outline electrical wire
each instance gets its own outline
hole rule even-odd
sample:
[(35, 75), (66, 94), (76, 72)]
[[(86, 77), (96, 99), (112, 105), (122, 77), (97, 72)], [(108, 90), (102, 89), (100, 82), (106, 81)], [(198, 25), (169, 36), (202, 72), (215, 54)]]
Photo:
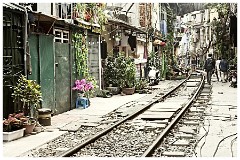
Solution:
[(231, 142), (231, 153), (232, 157), (234, 157), (233, 152), (233, 148), (232, 150), (233, 144), (236, 140), (237, 138), (236, 136)]
[[(208, 121), (209, 126), (208, 124), (208, 130), (204, 129), (206, 128), (204, 126), (203, 128), (206, 132), (198, 141), (195, 146), (196, 147), (199, 142), (204, 138), (202, 137), (205, 137), (205, 141), (203, 143), (200, 148), (200, 157), (202, 157), (202, 152), (201, 154), (202, 149), (205, 144), (207, 135), (208, 135), (210, 127), (210, 119), (209, 118), (207, 119)], [(212, 108), (212, 107), (211, 105), (210, 112)], [(205, 124), (205, 120), (204, 118), (204, 122)], [(195, 154), (196, 156), (196, 153)]]
[(226, 139), (232, 136), (237, 135), (237, 133), (233, 134), (223, 138), (223, 139), (220, 140), (215, 151), (213, 155), (214, 158), (218, 150), (220, 144)]
[[(209, 123), (207, 132), (205, 128), (206, 127), (203, 127), (206, 132), (204, 136), (202, 137), (205, 137), (205, 141), (204, 142), (200, 148), (200, 157), (202, 157), (202, 152), (201, 154), (202, 149), (206, 142), (206, 138), (209, 132), (210, 126), (210, 121), (208, 117), (208, 123)], [(201, 140), (201, 139), (200, 138), (200, 140)]]

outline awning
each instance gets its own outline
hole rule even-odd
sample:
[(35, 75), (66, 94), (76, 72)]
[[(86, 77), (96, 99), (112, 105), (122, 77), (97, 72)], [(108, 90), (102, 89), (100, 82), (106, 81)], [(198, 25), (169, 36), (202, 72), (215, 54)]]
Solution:
[(16, 10), (24, 12), (25, 11), (21, 8), (11, 3), (3, 3), (3, 8), (8, 8), (9, 9)]
[(40, 12), (34, 12), (36, 11), (32, 12), (32, 14), (33, 14), (36, 21), (52, 23), (61, 23), (71, 25), (73, 26), (82, 28), (90, 30), (95, 33), (99, 33), (101, 32), (100, 29), (100, 25), (98, 24), (92, 24), (88, 22), (78, 19), (75, 20), (79, 23), (78, 24), (74, 24), (73, 21), (73, 19), (63, 19), (55, 16), (49, 15), (44, 14)]
[(126, 29), (130, 29), (135, 31), (139, 33), (140, 34), (147, 34), (147, 32), (141, 29), (131, 25), (124, 21), (114, 18), (109, 18), (108, 21), (109, 24), (115, 24), (125, 27)]

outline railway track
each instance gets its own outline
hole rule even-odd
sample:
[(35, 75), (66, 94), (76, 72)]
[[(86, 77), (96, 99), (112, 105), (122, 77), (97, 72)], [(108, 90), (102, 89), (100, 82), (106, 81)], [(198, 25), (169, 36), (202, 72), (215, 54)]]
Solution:
[[(194, 124), (194, 119), (190, 119), (186, 117), (195, 117), (198, 122), (200, 115), (192, 115), (190, 114), (201, 112), (196, 107), (198, 105), (202, 107), (202, 100), (209, 99), (210, 87), (207, 94), (203, 93), (207, 89), (203, 89), (204, 83), (204, 79), (201, 77), (196, 77), (192, 80), (193, 74), (180, 83), (175, 87), (163, 95), (157, 90), (153, 94), (146, 96), (144, 101), (133, 102), (127, 106), (128, 109), (121, 109), (111, 114), (110, 117), (119, 117), (108, 121), (108, 124), (101, 128), (87, 127), (74, 133), (68, 133), (61, 138), (55, 139), (56, 143), (60, 145), (44, 147), (40, 149), (35, 149), (23, 156), (27, 156), (36, 155), (37, 152), (51, 152), (46, 156), (61, 157), (76, 157), (87, 156), (110, 157), (128, 157), (132, 156), (136, 157), (163, 156), (193, 156), (193, 153), (187, 155), (185, 152), (181, 152), (183, 144), (178, 142), (179, 138), (187, 137), (186, 133), (182, 134), (181, 130), (188, 125), (197, 127), (195, 122)], [(64, 136), (70, 137), (71, 137), (71, 144), (60, 146)], [(166, 147), (171, 145), (166, 142), (173, 142), (173, 138), (180, 145), (171, 151), (171, 147)], [(78, 137), (78, 133), (82, 131), (89, 133), (84, 137)], [(193, 141), (194, 132), (188, 135), (189, 139)], [(38, 154), (39, 157), (44, 157), (44, 155)], [(188, 119), (189, 121), (185, 123), (184, 119)], [(192, 107), (195, 107), (195, 111), (193, 111)], [(189, 148), (189, 143), (185, 145)]]

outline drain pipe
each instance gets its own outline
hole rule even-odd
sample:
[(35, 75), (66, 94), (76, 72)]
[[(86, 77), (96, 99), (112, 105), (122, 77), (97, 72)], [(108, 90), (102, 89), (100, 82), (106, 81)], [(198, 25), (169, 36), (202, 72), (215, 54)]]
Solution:
[(26, 8), (22, 6), (17, 4), (11, 3), (12, 4), (24, 10), (25, 14), (25, 26), (24, 41), (24, 47), (23, 45), (24, 49), (24, 73), (26, 77), (27, 75), (27, 61), (26, 63), (27, 55), (26, 51), (27, 47), (27, 30), (28, 16), (27, 9)]

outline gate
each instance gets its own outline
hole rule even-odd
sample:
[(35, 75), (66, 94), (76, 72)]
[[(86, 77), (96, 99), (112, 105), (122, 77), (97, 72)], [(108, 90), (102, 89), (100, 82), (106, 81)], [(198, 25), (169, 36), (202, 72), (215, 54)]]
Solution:
[(55, 42), (55, 77), (56, 89), (55, 93), (56, 109), (56, 114), (64, 112), (70, 110), (71, 104), (71, 74), (70, 63), (71, 63), (69, 51), (70, 49), (70, 45), (67, 43), (61, 43)]
[(87, 37), (89, 44), (88, 42), (88, 47), (89, 53), (88, 62), (89, 66), (90, 74), (91, 75), (96, 79), (98, 85), (101, 86), (100, 79), (100, 73), (99, 68), (100, 64), (99, 55), (99, 42), (98, 44), (99, 38), (98, 40), (99, 36), (98, 35), (88, 34), (88, 39)]
[(29, 79), (37, 80), (37, 82), (41, 85), (42, 99), (43, 97), (42, 108), (48, 108), (52, 110), (54, 114), (62, 113), (70, 109), (71, 99), (71, 74), (70, 65), (71, 63), (69, 51), (69, 44), (65, 43), (61, 43), (55, 42), (54, 44), (54, 36), (50, 35), (39, 35), (31, 34), (29, 37), (30, 51), (31, 55), (32, 69), (32, 73), (29, 77)]
[(24, 19), (23, 13), (22, 12), (18, 12), (8, 11), (4, 9), (3, 16), (3, 117), (7, 117), (8, 114), (15, 112), (19, 110), (21, 104), (14, 104), (11, 95), (13, 91), (11, 86), (15, 86), (19, 76), (22, 74), (24, 75), (24, 49), (23, 44), (24, 30), (25, 26), (23, 25)]

